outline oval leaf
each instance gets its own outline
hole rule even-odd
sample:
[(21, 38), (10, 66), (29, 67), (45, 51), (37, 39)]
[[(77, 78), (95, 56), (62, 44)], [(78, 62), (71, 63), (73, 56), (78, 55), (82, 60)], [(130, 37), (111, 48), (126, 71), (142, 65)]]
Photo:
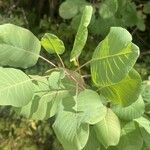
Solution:
[[(56, 120), (53, 126), (55, 132), (58, 138), (62, 144), (64, 148), (64, 149), (73, 150), (78, 150), (82, 149), (85, 145), (88, 139), (88, 134), (86, 125), (87, 126), (88, 124), (92, 124), (96, 123), (104, 118), (106, 114), (106, 109), (102, 104), (99, 95), (95, 92), (91, 90), (84, 90), (77, 95), (73, 97), (71, 96), (67, 98), (64, 98), (62, 102), (62, 108), (61, 106), (57, 115)], [(81, 131), (85, 130), (84, 132), (85, 134), (80, 135), (80, 139), (78, 134), (84, 124), (85, 127)]]
[(28, 30), (17, 26), (12, 24), (3, 24), (5, 25), (0, 25), (0, 65), (3, 66), (11, 66), (16, 67), (27, 68), (32, 66), (35, 65), (39, 57), (39, 53), (41, 48), (40, 41)]
[(118, 118), (115, 114), (110, 108), (109, 110), (108, 108), (107, 113), (104, 119), (96, 124), (94, 126), (98, 140), (102, 143), (105, 147), (106, 148), (110, 146), (114, 146), (118, 144), (120, 137), (121, 128), (120, 127), (120, 123)]
[(78, 117), (76, 113), (69, 111), (64, 111), (62, 106), (59, 112), (53, 125), (53, 128), (56, 135), (60, 142), (63, 146), (65, 150), (80, 150), (84, 147), (87, 142), (89, 134), (89, 125), (87, 124), (80, 124), (80, 122), (77, 117)]
[(81, 119), (82, 117), (82, 122), (87, 122), (85, 123), (93, 124), (97, 123), (105, 117), (107, 111), (106, 107), (102, 104), (100, 96), (94, 91), (90, 90), (86, 90), (88, 89), (84, 90), (84, 91), (79, 93), (79, 94), (76, 99), (75, 97), (76, 104), (76, 108), (75, 108), (77, 112), (82, 112), (82, 113), (78, 115), (82, 116)]
[(99, 15), (100, 14), (102, 18), (109, 18), (114, 16), (117, 11), (118, 7), (118, 1), (116, 0), (106, 0), (102, 3), (101, 3), (99, 11)]
[(78, 5), (73, 1), (68, 1), (70, 0), (64, 2), (60, 5), (59, 10), (59, 15), (64, 19), (70, 19), (75, 16), (78, 12), (79, 10)]
[(30, 78), (25, 74), (21, 71), (16, 69), (8, 68), (0, 68), (0, 105), (11, 105), (16, 107), (20, 107), (24, 106), (31, 101), (32, 97), (34, 93), (34, 87), (32, 83)]
[(56, 36), (54, 34), (46, 33), (41, 40), (41, 43), (44, 48), (47, 52), (52, 54), (55, 53), (60, 54), (64, 53), (65, 47), (63, 42)]
[(129, 72), (132, 68), (136, 61), (139, 55), (139, 48), (131, 42), (132, 38), (130, 34), (127, 30), (120, 27), (112, 27), (109, 33), (105, 39), (98, 45), (94, 52), (91, 64), (91, 71), (93, 82), (98, 86), (104, 87), (107, 86), (117, 83), (123, 79)]

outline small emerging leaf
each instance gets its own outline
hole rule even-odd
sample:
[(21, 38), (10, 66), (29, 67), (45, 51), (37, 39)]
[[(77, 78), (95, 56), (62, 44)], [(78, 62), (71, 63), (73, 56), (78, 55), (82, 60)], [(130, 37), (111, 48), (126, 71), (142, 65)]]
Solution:
[(64, 53), (65, 49), (64, 43), (56, 36), (53, 34), (47, 33), (42, 37), (41, 42), (41, 43), (44, 48), (47, 52), (52, 54), (55, 53), (60, 54)]

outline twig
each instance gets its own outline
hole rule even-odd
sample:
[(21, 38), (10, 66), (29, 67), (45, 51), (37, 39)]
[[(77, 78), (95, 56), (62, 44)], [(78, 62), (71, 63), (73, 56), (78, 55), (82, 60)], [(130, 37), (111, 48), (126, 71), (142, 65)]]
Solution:
[(141, 52), (140, 55), (140, 57), (142, 57), (146, 55), (150, 55), (150, 51), (144, 51), (146, 52)]
[(47, 59), (40, 55), (39, 54), (39, 58), (43, 59), (45, 61), (51, 65), (55, 67), (58, 67), (56, 65)]
[(90, 78), (92, 76), (89, 74), (87, 75), (83, 75), (82, 78)]
[(90, 61), (88, 61), (79, 67), (75, 70), (76, 72), (85, 66), (91, 63), (92, 62), (92, 58)]

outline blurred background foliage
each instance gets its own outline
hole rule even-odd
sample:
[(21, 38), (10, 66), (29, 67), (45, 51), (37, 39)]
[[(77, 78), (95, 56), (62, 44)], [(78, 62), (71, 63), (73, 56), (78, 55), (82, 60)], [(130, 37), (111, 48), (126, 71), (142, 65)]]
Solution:
[[(92, 53), (98, 42), (102, 40), (108, 32), (111, 26), (121, 26), (129, 30), (133, 37), (133, 41), (140, 47), (141, 53), (137, 63), (135, 67), (140, 74), (144, 80), (148, 79), (150, 72), (150, 0), (0, 0), (0, 24), (11, 23), (27, 28), (33, 32), (37, 37), (41, 38), (45, 32), (49, 32), (55, 34), (63, 40), (65, 44), (66, 48), (66, 53), (62, 55), (65, 65), (69, 68), (73, 68), (73, 64), (68, 63), (70, 51), (71, 51), (74, 38), (80, 19), (82, 8), (86, 5), (93, 5), (94, 10), (91, 23), (89, 27), (89, 34), (88, 41), (82, 54), (80, 58), (81, 64), (85, 62), (90, 58)], [(59, 143), (55, 137), (51, 128), (53, 120), (41, 121), (43, 122), (38, 121), (28, 120), (22, 117), (16, 115), (11, 108), (7, 107), (0, 107), (0, 150), (60, 150), (62, 149)], [(35, 66), (24, 71), (28, 74), (37, 74), (42, 75), (46, 70), (51, 69), (49, 65), (39, 60), (36, 66)], [(41, 54), (57, 63), (54, 56), (48, 56), (43, 52)], [(88, 74), (90, 68), (86, 67), (84, 70), (85, 74)]]

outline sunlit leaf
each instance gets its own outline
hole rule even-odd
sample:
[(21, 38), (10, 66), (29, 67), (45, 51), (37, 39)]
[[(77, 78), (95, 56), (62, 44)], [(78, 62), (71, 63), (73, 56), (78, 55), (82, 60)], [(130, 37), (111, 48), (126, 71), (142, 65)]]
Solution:
[(139, 55), (139, 49), (136, 45), (131, 42), (132, 38), (130, 34), (127, 30), (120, 27), (112, 27), (109, 33), (105, 39), (99, 44), (94, 52), (92, 59), (91, 66), (91, 72), (93, 81), (97, 86), (104, 87), (108, 86), (113, 85), (121, 81), (129, 72), (132, 68), (136, 61)]
[(101, 88), (100, 89), (101, 94), (107, 99), (111, 101), (115, 104), (119, 104), (123, 106), (127, 106), (131, 104), (137, 100), (141, 91), (141, 78), (139, 74), (133, 68), (129, 73), (124, 79), (117, 83), (112, 85)]
[(65, 48), (64, 43), (56, 36), (53, 34), (47, 33), (42, 37), (41, 42), (41, 43), (44, 48), (47, 52), (52, 54), (53, 53), (62, 54), (64, 52)]

